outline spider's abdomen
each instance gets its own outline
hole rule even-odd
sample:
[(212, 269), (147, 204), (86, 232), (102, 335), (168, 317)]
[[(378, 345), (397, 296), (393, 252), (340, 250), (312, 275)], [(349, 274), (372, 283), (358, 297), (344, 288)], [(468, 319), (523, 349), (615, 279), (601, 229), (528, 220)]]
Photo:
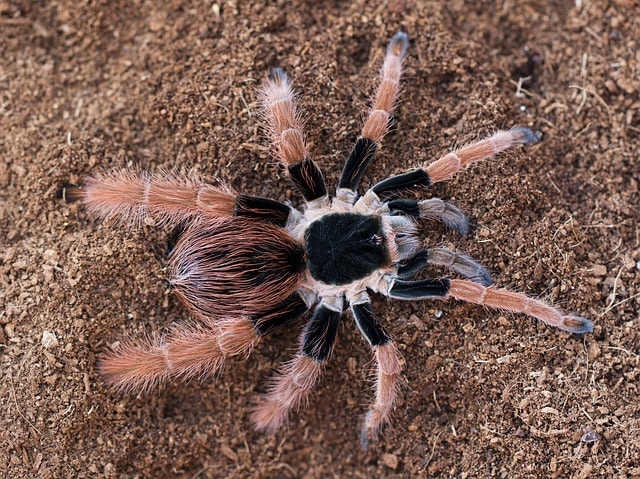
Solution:
[(332, 213), (324, 216), (312, 223), (309, 227), (305, 235), (308, 268), (313, 278), (324, 283), (334, 285), (344, 285), (365, 277), (377, 269), (390, 263), (388, 249), (386, 245), (383, 233), (382, 222), (379, 217), (363, 215), (352, 213)]
[(213, 319), (244, 316), (256, 317), (270, 310), (293, 294), (299, 285), (306, 265), (304, 249), (284, 229), (268, 224), (236, 218), (229, 220), (217, 221), (211, 224), (198, 224), (189, 228), (182, 234), (171, 256), (171, 282), (176, 292), (196, 317)]

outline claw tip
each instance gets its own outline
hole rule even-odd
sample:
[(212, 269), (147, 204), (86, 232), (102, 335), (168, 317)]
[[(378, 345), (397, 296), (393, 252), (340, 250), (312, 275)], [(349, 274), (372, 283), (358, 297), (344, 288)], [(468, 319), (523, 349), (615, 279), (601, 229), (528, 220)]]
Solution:
[(394, 35), (389, 44), (388, 48), (388, 52), (396, 56), (404, 57), (408, 48), (409, 39), (407, 33), (400, 31)]
[(272, 67), (269, 69), (268, 76), (268, 80), (274, 82), (283, 83), (287, 81), (287, 75), (285, 71), (280, 67)]
[(577, 316), (564, 316), (564, 329), (569, 332), (576, 334), (582, 334), (589, 333), (593, 332), (594, 326), (593, 322), (586, 318)]
[(513, 132), (519, 140), (519, 143), (524, 145), (535, 144), (541, 140), (542, 136), (542, 132), (538, 131), (534, 131), (528, 128), (522, 127), (517, 127), (512, 129)]

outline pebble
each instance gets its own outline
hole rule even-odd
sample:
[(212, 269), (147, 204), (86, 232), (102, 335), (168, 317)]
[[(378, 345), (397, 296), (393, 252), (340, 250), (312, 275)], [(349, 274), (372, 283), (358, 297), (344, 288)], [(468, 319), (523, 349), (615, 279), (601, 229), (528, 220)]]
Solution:
[(44, 348), (48, 350), (51, 349), (55, 349), (59, 344), (56, 336), (53, 332), (45, 330), (42, 336), (41, 343)]
[(381, 459), (381, 463), (385, 466), (393, 470), (396, 470), (399, 464), (398, 457), (394, 454), (393, 454), (388, 453), (383, 455)]

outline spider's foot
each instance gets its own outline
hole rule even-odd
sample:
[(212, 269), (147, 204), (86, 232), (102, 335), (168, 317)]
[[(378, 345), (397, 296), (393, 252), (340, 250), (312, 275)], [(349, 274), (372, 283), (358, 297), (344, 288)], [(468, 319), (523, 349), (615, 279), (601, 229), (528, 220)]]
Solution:
[(534, 131), (528, 128), (522, 127), (516, 127), (510, 130), (514, 136), (518, 144), (526, 145), (538, 143), (542, 137), (542, 132), (538, 131)]
[(441, 219), (445, 226), (455, 231), (461, 235), (466, 236), (472, 231), (472, 227), (467, 217), (462, 211), (450, 204), (446, 204), (446, 208), (442, 215)]
[(286, 72), (280, 67), (273, 67), (269, 69), (268, 76), (268, 80), (279, 84), (286, 83), (288, 79)]
[(72, 203), (82, 199), (83, 195), (82, 187), (77, 185), (71, 184), (64, 184), (56, 191), (56, 198), (61, 199), (68, 203)]
[(98, 371), (107, 385), (119, 391), (129, 393), (148, 392), (169, 379), (169, 372), (163, 351), (159, 348), (149, 345), (145, 347), (131, 343), (125, 343), (117, 350), (108, 351), (100, 355), (97, 365)]
[(475, 275), (468, 277), (474, 282), (480, 284), (486, 287), (493, 285), (493, 280), (491, 275), (488, 270), (478, 264), (478, 270)]
[(256, 430), (270, 434), (274, 434), (282, 425), (286, 424), (288, 417), (288, 409), (275, 402), (267, 400), (261, 400), (254, 408), (251, 414), (251, 419)]
[(383, 425), (386, 421), (386, 417), (377, 409), (370, 409), (366, 415), (362, 427), (360, 437), (361, 446), (362, 450), (367, 450), (370, 444), (376, 441), (379, 435), (379, 433)]
[(400, 57), (404, 57), (408, 48), (409, 41), (408, 36), (405, 32), (397, 32), (391, 40), (388, 46), (387, 52), (392, 55)]
[(563, 325), (559, 328), (568, 332), (577, 334), (581, 334), (593, 332), (594, 326), (593, 322), (586, 318), (577, 316), (563, 316)]

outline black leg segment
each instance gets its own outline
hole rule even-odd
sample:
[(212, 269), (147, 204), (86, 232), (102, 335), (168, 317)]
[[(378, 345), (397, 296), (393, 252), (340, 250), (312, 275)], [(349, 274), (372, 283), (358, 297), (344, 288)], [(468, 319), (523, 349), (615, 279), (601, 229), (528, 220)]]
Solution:
[(386, 202), (391, 213), (400, 213), (416, 219), (423, 218), (442, 222), (446, 226), (456, 231), (462, 235), (466, 235), (471, 231), (471, 227), (467, 218), (457, 207), (438, 198), (418, 201), (407, 199), (397, 199)]
[(369, 138), (364, 137), (360, 137), (356, 142), (344, 167), (339, 184), (339, 188), (345, 188), (356, 191), (363, 176), (369, 164), (374, 157), (377, 147), (377, 142)]
[(419, 202), (415, 200), (405, 199), (396, 199), (388, 202), (387, 205), (391, 213), (402, 213), (406, 215), (416, 219), (420, 218), (421, 214), (419, 206)]
[(277, 201), (265, 198), (247, 195), (243, 194), (239, 194), (236, 201), (234, 215), (246, 217), (269, 222), (278, 226), (285, 227), (288, 221), (291, 208), (284, 204)]
[(288, 298), (277, 305), (272, 309), (258, 316), (250, 318), (254, 321), (256, 330), (260, 336), (266, 336), (280, 328), (291, 323), (301, 317), (309, 308), (298, 292), (295, 292)]
[(316, 309), (312, 317), (306, 325), (303, 334), (303, 343), (302, 350), (303, 354), (310, 357), (319, 362), (324, 361), (330, 354), (333, 348), (337, 334), (338, 326), (342, 312), (332, 310), (321, 303)]
[(420, 299), (443, 298), (448, 295), (450, 284), (450, 279), (446, 279), (425, 280), (415, 281), (395, 280), (394, 284), (389, 292), (388, 296), (395, 299), (414, 300)]
[(412, 277), (427, 267), (429, 263), (429, 250), (422, 250), (415, 255), (406, 262), (399, 267), (397, 273), (398, 277), (404, 279)]
[(368, 302), (366, 303), (356, 304), (351, 306), (358, 328), (370, 344), (372, 346), (379, 346), (387, 343), (392, 340), (386, 332), (378, 322), (372, 310), (371, 304)]
[(397, 274), (399, 278), (404, 279), (412, 277), (430, 265), (442, 266), (484, 286), (490, 286), (493, 282), (490, 273), (481, 265), (472, 258), (466, 255), (457, 253), (445, 248), (433, 248), (428, 250), (423, 250), (419, 252), (398, 268)]
[(382, 198), (411, 189), (421, 186), (425, 187), (429, 187), (432, 183), (427, 172), (422, 169), (416, 169), (409, 172), (388, 178), (380, 182), (373, 186), (372, 190), (378, 197)]
[(327, 194), (326, 184), (322, 173), (317, 165), (312, 159), (307, 158), (297, 163), (288, 166), (288, 170), (292, 181), (304, 196), (305, 200), (310, 201), (323, 197)]

